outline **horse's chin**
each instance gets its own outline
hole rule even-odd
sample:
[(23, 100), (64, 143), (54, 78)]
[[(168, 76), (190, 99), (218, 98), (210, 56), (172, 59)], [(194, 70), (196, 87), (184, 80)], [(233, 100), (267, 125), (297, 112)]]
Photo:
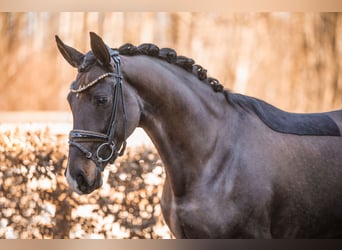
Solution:
[(99, 187), (93, 187), (95, 188), (88, 189), (84, 191), (79, 192), (78, 194), (81, 195), (86, 195), (90, 194), (101, 187), (102, 186), (102, 182), (101, 185), (97, 186)]

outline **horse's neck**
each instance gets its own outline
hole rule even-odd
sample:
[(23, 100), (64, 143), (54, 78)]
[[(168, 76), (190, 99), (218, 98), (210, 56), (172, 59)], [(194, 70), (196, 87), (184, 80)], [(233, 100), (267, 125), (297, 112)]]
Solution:
[(156, 59), (152, 60), (139, 56), (134, 57), (127, 57), (124, 61), (125, 72), (131, 85), (137, 92), (142, 104), (142, 114), (140, 126), (144, 129), (152, 140), (158, 151), (166, 167), (166, 172), (176, 195), (181, 195), (185, 192), (187, 184), (196, 176), (207, 163), (210, 156), (209, 152), (215, 150), (216, 141), (220, 134), (218, 130), (222, 128), (224, 123), (227, 123), (226, 117), (227, 111), (227, 105), (223, 93), (216, 93), (203, 83), (196, 79), (196, 77), (177, 66), (167, 64)]

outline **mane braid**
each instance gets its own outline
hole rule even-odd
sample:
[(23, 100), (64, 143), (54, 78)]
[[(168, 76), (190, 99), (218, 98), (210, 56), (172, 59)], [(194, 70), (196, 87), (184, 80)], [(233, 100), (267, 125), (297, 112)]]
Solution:
[(178, 56), (175, 50), (168, 48), (160, 48), (154, 44), (146, 43), (137, 46), (127, 43), (118, 48), (119, 53), (123, 55), (133, 56), (136, 55), (145, 55), (155, 57), (166, 61), (171, 64), (174, 64), (180, 67), (193, 74), (201, 81), (206, 84), (210, 85), (215, 92), (226, 92), (222, 84), (216, 79), (211, 77), (207, 77), (207, 70), (201, 66), (194, 63), (196, 62), (192, 59), (184, 56)]

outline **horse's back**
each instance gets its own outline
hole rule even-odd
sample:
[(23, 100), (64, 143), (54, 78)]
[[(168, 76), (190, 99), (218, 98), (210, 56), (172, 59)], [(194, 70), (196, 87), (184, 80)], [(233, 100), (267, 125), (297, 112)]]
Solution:
[(336, 123), (339, 128), (341, 135), (342, 133), (342, 110), (338, 110), (334, 111), (328, 112), (326, 114)]
[(271, 129), (277, 132), (285, 134), (303, 135), (312, 136), (342, 136), (342, 110), (322, 113), (293, 113), (284, 111), (270, 104), (256, 98), (251, 97), (238, 94), (233, 94), (227, 93), (227, 101), (236, 106), (240, 106), (249, 111), (251, 111), (257, 115), (261, 121)]
[(333, 112), (325, 113), (302, 113), (302, 114), (286, 112), (279, 109), (269, 104), (260, 101), (256, 107), (256, 113), (261, 119), (265, 124), (275, 131), (287, 134), (305, 135), (322, 136), (341, 136), (341, 127), (339, 127), (336, 120), (328, 114), (334, 113), (338, 120), (342, 120), (342, 110)]

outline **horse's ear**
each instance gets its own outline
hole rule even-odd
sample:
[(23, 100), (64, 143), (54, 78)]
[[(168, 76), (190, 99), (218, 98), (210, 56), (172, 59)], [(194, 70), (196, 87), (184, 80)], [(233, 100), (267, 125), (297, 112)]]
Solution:
[(95, 33), (94, 32), (90, 32), (90, 38), (91, 48), (95, 56), (100, 63), (101, 64), (104, 66), (109, 66), (111, 61), (111, 59), (109, 51), (109, 47), (103, 42), (102, 38)]
[(58, 49), (63, 56), (70, 65), (77, 68), (82, 63), (84, 56), (85, 55), (71, 47), (64, 44), (60, 38), (56, 35), (55, 37)]

